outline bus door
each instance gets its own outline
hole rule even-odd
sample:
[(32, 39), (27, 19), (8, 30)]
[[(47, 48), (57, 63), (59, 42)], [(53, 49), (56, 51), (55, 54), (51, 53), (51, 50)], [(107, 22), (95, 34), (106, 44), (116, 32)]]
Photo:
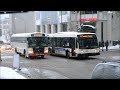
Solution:
[(75, 41), (76, 41), (75, 38), (70, 38), (69, 43), (70, 41), (70, 46), (72, 54), (72, 56), (75, 56), (76, 55), (74, 51), (76, 46)]

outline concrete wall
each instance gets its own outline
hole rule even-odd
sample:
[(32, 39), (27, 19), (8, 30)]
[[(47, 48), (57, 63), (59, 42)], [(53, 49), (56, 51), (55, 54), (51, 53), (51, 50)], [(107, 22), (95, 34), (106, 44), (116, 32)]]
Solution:
[(111, 46), (113, 41), (118, 40), (120, 40), (120, 17), (117, 16), (114, 10), (112, 13), (111, 13), (107, 11), (105, 11), (103, 12), (98, 13), (98, 15), (97, 20), (98, 18), (97, 23), (97, 32), (96, 33), (99, 41), (101, 41), (101, 22), (103, 22), (103, 37), (104, 41), (108, 40), (111, 41), (111, 45), (110, 43)]
[(35, 27), (36, 27), (35, 23), (35, 19), (34, 12), (29, 12), (27, 13), (22, 13), (14, 14), (13, 21), (13, 25), (14, 23), (13, 27), (14, 25), (15, 30), (13, 30), (13, 33), (26, 33), (24, 32), (28, 33), (31, 32), (35, 32)]
[[(101, 11), (103, 12), (99, 12), (98, 14), (87, 14), (81, 15), (81, 18), (97, 18), (96, 25), (97, 28), (96, 33), (99, 41), (101, 41), (101, 22), (103, 22), (103, 37), (104, 41), (109, 40), (109, 41), (120, 40), (120, 17), (117, 16), (114, 10), (113, 12), (114, 13), (110, 13), (107, 11)], [(80, 18), (79, 12), (78, 14), (75, 13), (74, 15), (72, 12), (70, 16), (70, 11), (67, 11), (67, 14), (62, 15), (62, 19), (61, 16), (61, 11), (41, 11), (40, 15), (38, 16), (40, 17), (39, 20), (36, 21), (38, 25), (40, 25), (41, 30), (43, 33), (43, 25), (46, 25), (51, 24), (51, 33), (55, 33), (55, 29), (54, 24), (58, 25), (57, 26), (57, 31), (59, 32), (63, 31), (63, 25), (62, 27), (61, 22), (63, 23), (67, 23), (67, 31), (77, 31), (77, 30), (80, 26), (79, 27), (80, 23), (81, 22), (78, 22)], [(48, 29), (49, 26), (46, 26), (45, 34), (46, 33), (50, 33), (49, 31), (49, 27)], [(24, 25), (21, 26), (23, 26), (22, 29), (24, 29)], [(113, 14), (113, 18), (112, 19), (112, 14)]]
[(40, 11), (41, 21), (41, 22), (43, 25), (48, 24), (57, 24), (58, 20), (58, 16), (57, 11)]
[(113, 17), (112, 26), (113, 24), (112, 29), (112, 39), (114, 40), (118, 40), (119, 39), (120, 41), (120, 17), (117, 16), (115, 12), (113, 13)]

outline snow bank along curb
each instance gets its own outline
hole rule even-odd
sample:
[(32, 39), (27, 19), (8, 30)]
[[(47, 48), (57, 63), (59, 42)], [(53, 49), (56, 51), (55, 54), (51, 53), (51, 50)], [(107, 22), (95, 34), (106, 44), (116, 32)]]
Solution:
[[(109, 48), (110, 50), (115, 49), (119, 50), (120, 49), (120, 45), (115, 45), (117, 46), (108, 46), (108, 50)], [(106, 47), (103, 47), (103, 49), (106, 49)], [(102, 47), (99, 48), (102, 49)]]
[(21, 75), (13, 70), (13, 69), (6, 67), (0, 67), (0, 79), (27, 79)]

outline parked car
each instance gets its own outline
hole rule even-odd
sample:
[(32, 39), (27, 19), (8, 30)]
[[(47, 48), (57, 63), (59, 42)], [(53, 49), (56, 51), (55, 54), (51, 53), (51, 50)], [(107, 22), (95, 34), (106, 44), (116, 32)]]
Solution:
[(97, 64), (93, 70), (92, 74), (91, 79), (120, 79), (120, 60), (118, 61), (106, 62)]

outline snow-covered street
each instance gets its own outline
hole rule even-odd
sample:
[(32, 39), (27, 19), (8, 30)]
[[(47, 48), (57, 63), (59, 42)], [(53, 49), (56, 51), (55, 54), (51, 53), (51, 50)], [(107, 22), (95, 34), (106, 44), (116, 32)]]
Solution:
[[(29, 59), (25, 58), (22, 56), (20, 56), (20, 66), (21, 70), (19, 71), (13, 69), (13, 62), (14, 52), (11, 50), (4, 50), (1, 52), (1, 56), (2, 60), (0, 63), (0, 79), (62, 79), (66, 78), (75, 79), (90, 79), (90, 76), (93, 69), (97, 64), (102, 62), (105, 61), (116, 61), (120, 60), (120, 50), (118, 45), (114, 46), (109, 46), (109, 48), (107, 52), (106, 50), (100, 52), (100, 55), (96, 56), (91, 56), (87, 59), (83, 60), (77, 60), (73, 58), (69, 59), (65, 58), (66, 57), (49, 56), (44, 59)], [(105, 47), (103, 48), (105, 49)]]

